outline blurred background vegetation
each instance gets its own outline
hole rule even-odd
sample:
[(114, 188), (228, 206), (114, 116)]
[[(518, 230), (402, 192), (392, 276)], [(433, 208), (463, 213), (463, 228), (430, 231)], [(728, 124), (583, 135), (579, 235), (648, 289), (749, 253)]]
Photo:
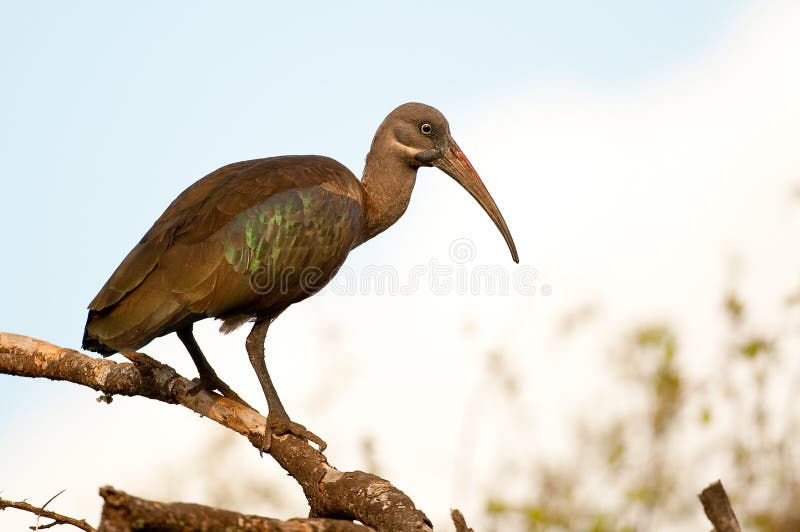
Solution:
[[(744, 529), (768, 532), (800, 531), (799, 481), (800, 465), (797, 447), (798, 417), (793, 407), (800, 383), (800, 374), (785, 375), (787, 357), (796, 354), (798, 326), (760, 331), (749, 322), (747, 303), (733, 290), (721, 300), (720, 312), (726, 316), (729, 326), (717, 354), (685, 352), (669, 323), (639, 324), (609, 349), (609, 363), (617, 371), (619, 385), (631, 400), (628, 412), (596, 424), (596, 411), (574, 426), (578, 452), (574, 463), (556, 467), (535, 459), (515, 465), (528, 472), (529, 496), (511, 499), (500, 493), (488, 495), (486, 509), (493, 530), (628, 532), (680, 527), (689, 515), (700, 512), (696, 495), (702, 487), (692, 473), (707, 460), (715, 462)], [(681, 363), (690, 356), (704, 356), (718, 363), (704, 376), (694, 376), (685, 371)], [(789, 293), (782, 307), (788, 316), (796, 311), (797, 295)], [(508, 394), (509, 408), (522, 408), (511, 385)], [(775, 408), (775, 401), (787, 401), (786, 407)], [(498, 381), (509, 377), (498, 373)]]
[[(681, 528), (696, 521), (701, 509), (696, 494), (715, 477), (700, 482), (696, 473), (711, 461), (721, 477), (744, 529), (763, 532), (796, 532), (800, 527), (800, 453), (794, 444), (800, 435), (800, 418), (794, 405), (800, 389), (800, 374), (787, 363), (797, 352), (800, 323), (800, 287), (787, 287), (785, 300), (777, 305), (786, 321), (771, 327), (756, 326), (746, 302), (733, 287), (720, 297), (719, 314), (726, 324), (716, 353), (691, 353), (682, 348), (682, 342), (669, 323), (640, 323), (600, 351), (614, 375), (614, 385), (625, 398), (626, 409), (607, 416), (604, 397), (597, 397), (573, 423), (570, 460), (559, 464), (542, 460), (534, 452), (526, 456), (507, 454), (503, 447), (495, 448), (495, 483), (485, 487), (482, 514), (470, 517), (483, 530), (639, 532)], [(259, 473), (251, 476), (236, 463), (239, 437), (224, 430), (188, 459), (200, 464), (187, 479), (184, 464), (164, 476), (175, 480), (168, 487), (172, 500), (186, 499), (189, 485), (193, 496), (223, 507), (258, 506), (268, 515), (284, 513), (292, 505)], [(536, 418), (531, 406), (520, 398), (524, 383), (514, 363), (522, 355), (502, 347), (484, 352), (485, 378), (476, 394), (500, 391), (502, 407), (521, 423)], [(563, 317), (560, 333), (566, 338), (590, 327), (600, 310), (588, 304)], [(362, 468), (380, 475), (382, 458), (371, 435), (362, 436)], [(461, 437), (456, 483), (468, 479), (472, 451), (468, 430)], [(716, 362), (699, 376), (684, 368), (686, 359), (699, 356)], [(242, 473), (235, 484), (226, 480), (233, 469)], [(475, 322), (466, 322), (465, 334), (475, 334)]]

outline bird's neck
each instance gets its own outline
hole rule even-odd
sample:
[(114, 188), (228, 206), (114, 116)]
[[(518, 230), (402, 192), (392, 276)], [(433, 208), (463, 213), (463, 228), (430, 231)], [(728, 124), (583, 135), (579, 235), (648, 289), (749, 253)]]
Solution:
[(398, 220), (407, 209), (416, 179), (417, 169), (410, 166), (396, 157), (383, 156), (371, 152), (367, 157), (362, 182), (365, 194), (365, 221), (364, 232), (362, 241), (367, 240), (384, 231)]

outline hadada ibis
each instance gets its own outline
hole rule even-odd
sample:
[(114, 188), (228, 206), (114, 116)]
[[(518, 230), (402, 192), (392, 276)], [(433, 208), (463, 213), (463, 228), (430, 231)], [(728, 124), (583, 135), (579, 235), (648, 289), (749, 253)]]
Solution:
[(175, 331), (196, 364), (201, 379), (195, 389), (215, 390), (232, 399), (244, 402), (212, 369), (192, 334), (193, 322), (212, 317), (222, 321), (220, 329), (225, 334), (248, 322), (254, 323), (246, 341), (246, 349), (268, 403), (267, 428), (262, 448), (268, 451), (272, 436), (290, 433), (325, 447), (324, 441), (289, 418), (272, 383), (265, 364), (264, 343), (270, 323), (288, 307), (316, 293), (334, 276), (351, 250), (392, 226), (407, 209), (419, 167), (438, 167), (465, 188), (486, 211), (503, 236), (516, 263), (519, 255), (503, 217), (472, 165), (451, 136), (447, 119), (436, 109), (420, 103), (407, 103), (393, 110), (380, 125), (374, 137), (361, 182), (344, 165), (324, 156), (282, 156), (233, 163), (210, 173), (180, 194), (120, 264), (90, 305), (82, 346), (107, 356), (117, 352), (137, 350), (155, 338)]

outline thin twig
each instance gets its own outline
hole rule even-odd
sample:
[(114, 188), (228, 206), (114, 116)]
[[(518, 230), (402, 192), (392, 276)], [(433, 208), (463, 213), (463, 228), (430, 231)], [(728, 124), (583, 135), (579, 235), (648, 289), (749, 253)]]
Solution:
[[(43, 526), (32, 526), (31, 529), (35, 530), (38, 528), (39, 530), (49, 528), (55, 525), (66, 524), (74, 526), (87, 532), (96, 532), (96, 529), (88, 524), (85, 520), (80, 520), (73, 518), (54, 512), (46, 510), (42, 507), (36, 507), (24, 501), (10, 501), (0, 498), (0, 511), (9, 508), (14, 508), (35, 514), (37, 518), (42, 517), (48, 518), (54, 520), (54, 522)], [(56, 497), (54, 496), (48, 503)]]
[[(49, 528), (56, 525), (58, 523), (53, 522), (47, 525), (40, 526), (40, 521), (41, 515), (37, 515), (36, 523), (34, 527), (29, 527), (36, 531)], [(48, 505), (59, 496), (64, 493), (67, 489), (63, 489), (55, 494), (42, 505), (41, 509), (45, 510)]]
[(44, 509), (54, 500), (66, 491), (66, 489), (63, 489), (54, 495), (46, 502), (42, 505), (42, 509)]

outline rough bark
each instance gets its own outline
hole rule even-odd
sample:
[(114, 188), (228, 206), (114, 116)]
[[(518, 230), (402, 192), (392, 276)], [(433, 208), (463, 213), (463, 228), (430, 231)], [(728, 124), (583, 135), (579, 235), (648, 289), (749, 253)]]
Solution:
[[(71, 349), (64, 348), (33, 338), (0, 332), (0, 373), (19, 376), (67, 381), (89, 387), (106, 395), (140, 396), (185, 407), (245, 436), (258, 449), (265, 430), (266, 419), (256, 410), (211, 392), (188, 393), (194, 384), (171, 368), (142, 353), (123, 353), (131, 362), (119, 363), (110, 360), (91, 357)], [(432, 530), (431, 522), (404, 493), (380, 477), (359, 471), (342, 472), (330, 465), (324, 455), (305, 441), (292, 435), (274, 436), (268, 452), (301, 486), (309, 503), (311, 516), (355, 520), (378, 531)]]
[(100, 494), (105, 502), (99, 527), (97, 532), (132, 532), (150, 530), (157, 530), (161, 532), (182, 532), (200, 530), (207, 532), (226, 532), (234, 530), (241, 532), (369, 532), (371, 528), (345, 520), (317, 518), (281, 520), (237, 513), (196, 504), (155, 502), (131, 496), (112, 487), (107, 486), (100, 489)]

